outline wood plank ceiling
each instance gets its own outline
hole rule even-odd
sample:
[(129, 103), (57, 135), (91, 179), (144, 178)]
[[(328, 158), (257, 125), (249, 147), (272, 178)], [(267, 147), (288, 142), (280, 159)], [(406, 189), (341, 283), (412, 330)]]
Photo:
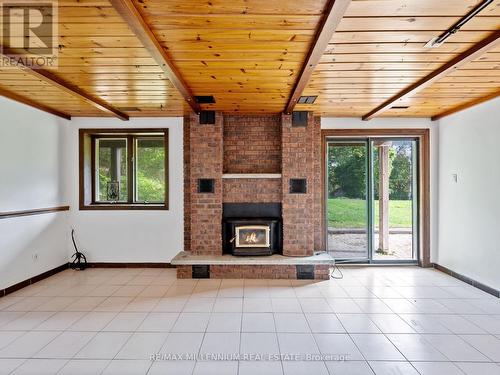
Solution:
[(277, 113), (283, 110), (307, 53), (314, 39), (316, 29), (319, 23), (327, 0), (303, 0), (299, 1), (281, 0), (233, 0), (229, 1), (217, 0), (210, 1), (188, 0), (134, 0), (136, 5), (162, 45), (166, 47), (179, 71), (195, 95), (214, 95), (217, 104), (204, 107), (231, 112), (272, 112)]
[[(426, 43), (449, 28), (481, 1), (475, 0), (415, 0), (353, 0), (305, 90), (303, 95), (319, 95), (314, 105), (297, 105), (295, 109), (312, 110), (326, 116), (362, 117), (394, 95), (398, 93), (487, 37), (500, 28), (500, 1), (496, 0), (437, 48), (423, 48)], [(498, 91), (500, 84), (500, 50), (497, 46), (494, 50), (465, 65), (411, 97), (398, 102), (394, 106), (407, 108), (394, 108), (383, 112), (380, 116), (431, 117), (469, 101)]]
[[(164, 75), (161, 69), (121, 17), (107, 0), (59, 0), (59, 56), (58, 67), (45, 69), (53, 74), (93, 96), (102, 99), (115, 108), (132, 116), (179, 116), (188, 107), (179, 93)], [(88, 103), (66, 92), (46, 84), (17, 68), (0, 68), (0, 87), (73, 116), (113, 116), (100, 110)]]
[[(284, 111), (308, 53), (315, 43), (315, 35), (328, 7), (328, 0), (133, 0), (134, 4), (193, 95), (214, 95), (216, 104), (203, 104), (200, 108), (243, 113), (278, 113)], [(352, 0), (346, 12), (304, 91), (304, 95), (319, 95), (314, 105), (296, 105), (295, 110), (310, 110), (325, 116), (364, 116), (388, 99), (465, 51), (500, 28), (500, 0), (496, 0), (438, 48), (426, 49), (423, 45), (450, 27), (481, 1), (473, 0)], [(178, 116), (190, 110), (183, 97), (166, 77), (162, 69), (108, 0), (59, 0), (59, 66), (48, 71), (91, 96), (130, 116)], [(431, 117), (497, 92), (500, 86), (500, 47), (496, 47), (415, 94), (398, 102), (399, 109), (389, 109), (379, 116)], [(0, 68), (0, 96), (2, 90), (72, 116), (110, 116), (114, 114), (99, 109), (78, 97), (45, 82), (18, 68)]]

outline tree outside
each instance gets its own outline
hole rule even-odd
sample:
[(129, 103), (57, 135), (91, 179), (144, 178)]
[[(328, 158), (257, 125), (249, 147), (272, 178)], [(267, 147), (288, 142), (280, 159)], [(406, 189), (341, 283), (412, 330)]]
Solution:
[[(328, 210), (329, 226), (347, 228), (361, 228), (367, 225), (367, 205), (366, 201), (367, 195), (366, 183), (367, 177), (367, 149), (364, 144), (337, 144), (329, 149), (328, 156)], [(389, 195), (390, 227), (411, 227), (412, 221), (412, 141), (394, 141), (389, 150)], [(375, 218), (378, 214), (378, 187), (379, 173), (378, 150), (374, 146), (373, 151), (374, 201)]]
[(163, 202), (165, 194), (165, 183), (164, 179), (165, 173), (165, 158), (163, 140), (155, 140), (139, 139), (137, 146), (136, 166), (137, 190), (137, 200), (141, 202)]
[[(136, 145), (135, 154), (136, 195), (135, 198), (137, 202), (145, 202), (152, 203), (164, 201), (166, 185), (165, 178), (165, 155), (164, 142), (162, 138), (139, 138)], [(108, 188), (113, 179), (113, 175), (119, 175), (119, 201), (127, 201), (128, 197), (127, 186), (128, 177), (127, 174), (127, 146), (125, 140), (113, 141), (104, 140), (100, 141), (99, 150), (99, 165), (98, 169), (99, 175), (99, 201), (108, 201)], [(116, 161), (118, 172), (113, 173), (112, 169), (114, 164), (112, 158), (113, 147), (116, 147), (117, 142), (123, 142), (121, 149), (119, 160)]]

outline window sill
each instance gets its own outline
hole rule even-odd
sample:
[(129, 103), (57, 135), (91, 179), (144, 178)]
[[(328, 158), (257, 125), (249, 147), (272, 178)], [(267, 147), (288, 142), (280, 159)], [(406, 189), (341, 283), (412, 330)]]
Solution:
[(168, 205), (164, 204), (92, 204), (90, 205), (80, 205), (79, 209), (82, 210), (169, 210)]

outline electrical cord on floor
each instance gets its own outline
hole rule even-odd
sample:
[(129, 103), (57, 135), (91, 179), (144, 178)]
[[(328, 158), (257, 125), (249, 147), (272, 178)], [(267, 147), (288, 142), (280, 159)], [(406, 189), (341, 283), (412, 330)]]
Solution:
[[(354, 259), (348, 259), (339, 261), (336, 260), (333, 268), (331, 274), (330, 272), (330, 277), (334, 279), (341, 279), (343, 278), (343, 274), (339, 267), (338, 268), (338, 264), (347, 263), (351, 263), (349, 264), (355, 263), (358, 261)], [(341, 276), (334, 276), (335, 270), (337, 270), (340, 275)]]
[[(339, 280), (344, 278), (342, 277), (344, 277), (342, 272), (338, 266), (338, 264), (347, 263), (356, 263), (357, 260), (351, 259), (347, 259), (345, 260), (339, 261), (335, 260), (335, 262), (331, 272), (330, 273), (330, 278)], [(325, 253), (327, 253), (327, 251), (317, 251), (312, 255), (319, 255)], [(335, 271), (338, 271), (339, 276), (335, 276)]]
[[(335, 261), (334, 265), (330, 273), (330, 278), (339, 280), (342, 279), (343, 279), (343, 274), (339, 267), (338, 267), (337, 263), (344, 263), (341, 261)], [(313, 253), (316, 255), (327, 253), (326, 251), (318, 251)], [(335, 276), (335, 272), (337, 269), (339, 276)]]
[[(338, 279), (343, 279), (343, 274), (339, 267), (338, 267), (337, 263), (335, 263), (331, 272), (330, 273), (330, 277), (331, 279), (335, 279), (340, 280)], [(335, 271), (337, 270), (339, 274), (339, 276), (335, 276)]]
[(70, 262), (70, 266), (72, 269), (79, 270), (85, 270), (87, 267), (87, 261), (85, 255), (79, 251), (75, 241), (75, 237), (74, 236), (75, 231), (76, 230), (72, 229), (71, 234), (72, 241), (75, 251), (71, 258), (74, 259)]

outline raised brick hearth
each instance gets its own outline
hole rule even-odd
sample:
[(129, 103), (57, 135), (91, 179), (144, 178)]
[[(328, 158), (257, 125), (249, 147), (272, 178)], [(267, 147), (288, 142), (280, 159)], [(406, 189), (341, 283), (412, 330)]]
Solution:
[(181, 252), (172, 260), (172, 264), (176, 265), (178, 278), (208, 277), (213, 278), (244, 278), (257, 279), (261, 278), (270, 279), (328, 279), (333, 261), (329, 255), (325, 253), (308, 257), (286, 257), (279, 255), (275, 255), (263, 257), (234, 257), (230, 255), (194, 255), (190, 252)]
[[(215, 124), (200, 124), (198, 115), (192, 114), (184, 118), (185, 228), (185, 250), (195, 255), (222, 255), (222, 203), (280, 203), (282, 208), (282, 256), (299, 257), (313, 256), (315, 250), (323, 250), (321, 210), (321, 159), (320, 118), (309, 114), (306, 126), (294, 126), (290, 115), (227, 115), (216, 113)], [(249, 277), (252, 272), (264, 278), (296, 278), (296, 269), (289, 265), (261, 265), (256, 267), (229, 265), (211, 266), (210, 277)], [(179, 277), (187, 277), (188, 272), (179, 266)], [(318, 268), (318, 277), (326, 271)], [(200, 185), (200, 178), (210, 185)], [(293, 192), (292, 186), (300, 189)]]
[[(209, 265), (209, 272), (210, 278), (219, 279), (238, 279), (242, 278), (249, 279), (298, 279), (297, 272), (297, 267), (293, 265)], [(313, 277), (303, 279), (308, 279), (325, 280), (329, 279), (330, 271), (330, 265), (314, 265)], [(184, 265), (180, 266), (177, 266), (177, 277), (181, 279), (186, 279), (193, 278), (193, 274), (192, 266)]]

